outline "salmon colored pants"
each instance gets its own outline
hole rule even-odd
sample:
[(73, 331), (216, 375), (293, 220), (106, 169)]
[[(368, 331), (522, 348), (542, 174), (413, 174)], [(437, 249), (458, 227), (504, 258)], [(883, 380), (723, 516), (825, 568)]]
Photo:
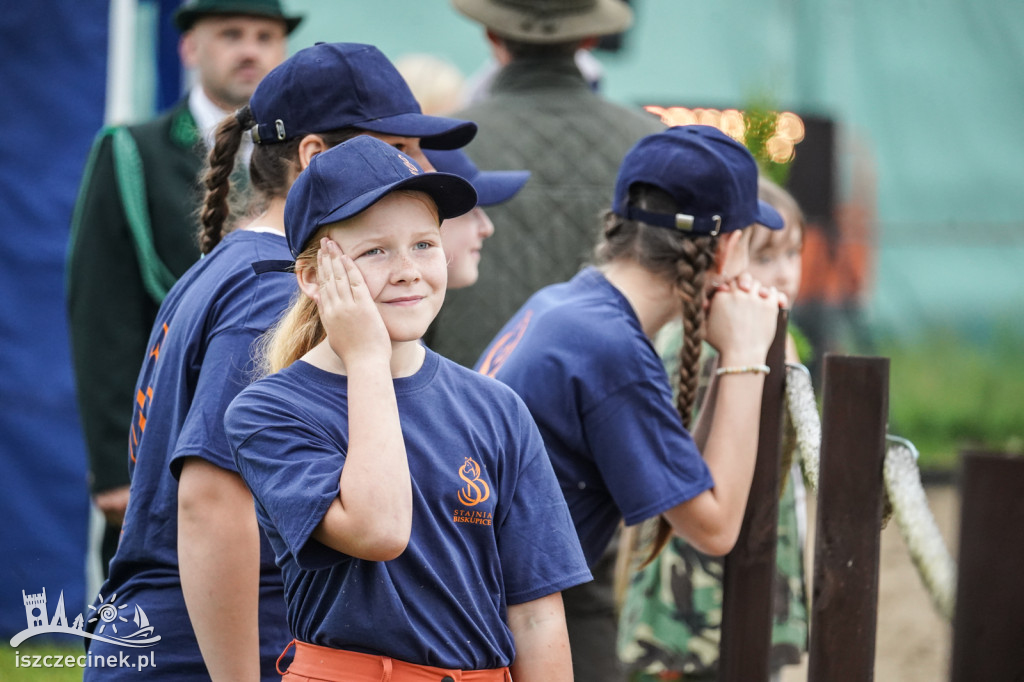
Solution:
[[(508, 668), (481, 670), (458, 670), (438, 668), (414, 664), (383, 656), (353, 652), (310, 644), (293, 640), (284, 651), (278, 661), (278, 672), (282, 674), (282, 682), (512, 682)], [(281, 659), (294, 644), (295, 655), (287, 671), (281, 671), (280, 666)]]

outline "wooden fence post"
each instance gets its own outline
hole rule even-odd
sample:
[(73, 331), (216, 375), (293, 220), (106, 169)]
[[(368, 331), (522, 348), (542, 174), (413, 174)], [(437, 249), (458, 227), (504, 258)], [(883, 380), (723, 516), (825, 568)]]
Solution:
[(770, 674), (771, 639), (778, 514), (779, 473), (785, 386), (785, 342), (787, 330), (787, 313), (780, 311), (776, 336), (766, 359), (771, 370), (764, 383), (759, 428), (757, 459), (751, 488), (740, 534), (735, 547), (725, 558), (723, 584), (723, 606), (720, 651), (719, 682), (767, 682)]
[(951, 663), (952, 682), (973, 682), (977, 680), (1024, 680), (1024, 533), (1024, 457), (990, 453), (964, 452), (961, 489), (962, 495), (957, 587)]
[(880, 533), (883, 498), (883, 469), (888, 410), (889, 359), (825, 355), (824, 364), (821, 460), (817, 512), (808, 682), (860, 682), (873, 680), (877, 615)]

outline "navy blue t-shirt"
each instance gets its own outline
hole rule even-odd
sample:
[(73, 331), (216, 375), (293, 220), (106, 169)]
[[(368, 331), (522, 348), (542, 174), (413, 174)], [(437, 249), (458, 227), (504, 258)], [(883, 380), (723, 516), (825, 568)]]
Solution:
[(467, 669), (506, 667), (514, 657), (514, 643), (506, 621), (506, 605), (528, 602), (591, 579), (537, 428), (522, 402), (506, 387), (426, 350), (424, 365), (413, 375), (393, 381), (414, 491), (410, 544), (399, 557), (386, 563), (363, 560), (332, 550), (310, 536), (337, 495), (347, 447), (347, 378), (300, 361), (251, 385), (234, 400), (226, 414), (226, 429), (240, 471), (256, 497), (258, 520), (266, 529), (284, 575), (289, 624), (297, 640), (322, 646), (390, 657), (422, 665)]
[[(159, 309), (137, 386), (128, 451), (131, 477), (130, 499), (121, 538), (100, 595), (108, 601), (114, 594), (118, 603), (139, 605), (161, 639), (154, 647), (155, 669), (146, 670), (146, 677), (209, 678), (188, 616), (180, 583), (177, 549), (177, 476), (183, 457), (196, 456), (229, 471), (237, 471), (224, 434), (223, 415), (230, 400), (253, 380), (252, 343), (280, 317), (297, 288), (295, 275), (279, 272), (256, 275), (251, 263), (262, 260), (292, 260), (284, 237), (264, 232), (238, 231), (230, 234), (176, 283)], [(261, 532), (260, 625), (262, 679), (281, 679), (274, 669), (277, 657), (291, 639), (287, 627), (281, 575), (265, 536)], [(106, 680), (120, 675), (135, 681), (139, 673), (130, 669), (102, 669), (96, 674)], [(95, 655), (117, 654), (121, 647), (93, 640), (89, 651)], [(86, 680), (96, 671), (86, 667)]]
[(602, 555), (621, 520), (631, 525), (656, 516), (714, 486), (710, 473), (676, 411), (666, 371), (629, 302), (598, 270), (589, 267), (568, 282), (549, 286), (535, 293), (497, 335), (475, 366), (477, 370), (510, 386), (523, 399), (538, 424), (590, 567)]

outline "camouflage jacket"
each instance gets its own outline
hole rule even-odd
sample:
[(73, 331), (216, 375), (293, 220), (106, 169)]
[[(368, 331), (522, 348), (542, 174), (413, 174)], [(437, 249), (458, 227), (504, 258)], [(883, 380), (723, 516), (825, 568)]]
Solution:
[[(722, 608), (723, 559), (702, 554), (678, 537), (674, 537), (659, 556), (646, 567), (633, 575), (628, 587), (619, 622), (618, 653), (635, 682), (651, 680), (714, 680), (717, 676)], [(808, 607), (805, 580), (803, 546), (797, 516), (796, 488), (803, 484), (798, 473), (793, 477), (792, 473), (780, 499), (772, 645), (772, 667), (776, 670), (784, 665), (799, 663), (807, 644)], [(667, 329), (658, 339), (659, 350), (670, 377), (675, 381), (678, 374), (678, 351), (681, 341), (681, 325), (676, 325)], [(701, 403), (709, 379), (714, 351), (706, 347), (697, 405)]]

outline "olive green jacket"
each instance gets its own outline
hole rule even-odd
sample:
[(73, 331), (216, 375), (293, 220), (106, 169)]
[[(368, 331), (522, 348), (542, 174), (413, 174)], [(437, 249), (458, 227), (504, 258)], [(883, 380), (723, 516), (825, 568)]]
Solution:
[(476, 122), (480, 130), (465, 151), (482, 170), (528, 169), (533, 173), (521, 191), (506, 203), (485, 209), (495, 225), (495, 234), (483, 244), (479, 282), (468, 288), (449, 292), (439, 315), (425, 340), (438, 353), (471, 367), (502, 326), (535, 291), (547, 285), (570, 279), (589, 258), (600, 231), (599, 215), (610, 206), (618, 167), (625, 153), (641, 137), (665, 129), (659, 119), (637, 108), (626, 108), (608, 100), (591, 90), (571, 57), (561, 60), (518, 60), (506, 66), (496, 76), (487, 99), (453, 115)]

